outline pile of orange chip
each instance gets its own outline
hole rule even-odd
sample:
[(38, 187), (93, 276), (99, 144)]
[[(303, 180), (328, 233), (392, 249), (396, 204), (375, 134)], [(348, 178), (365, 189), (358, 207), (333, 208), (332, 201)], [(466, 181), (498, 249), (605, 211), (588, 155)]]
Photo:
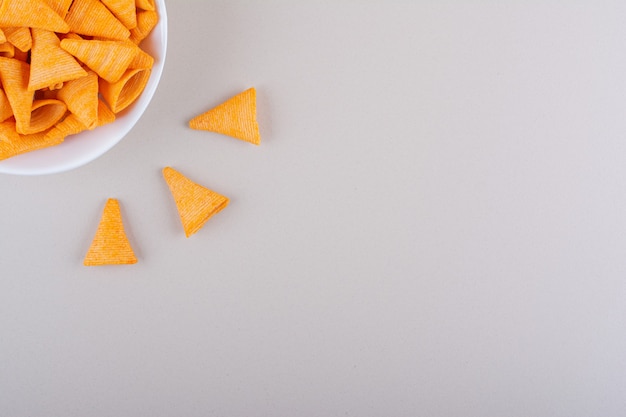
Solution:
[[(230, 203), (228, 198), (193, 181), (171, 167), (164, 167), (163, 176), (173, 197), (185, 234), (187, 238), (199, 231), (211, 217), (225, 208)], [(192, 129), (205, 130), (230, 136), (259, 146), (261, 138), (256, 116), (256, 89), (250, 88), (208, 111), (192, 119), (188, 124)], [(135, 264), (137, 260), (124, 230), (119, 202), (115, 199), (109, 199), (106, 204), (94, 239), (84, 259), (84, 265), (89, 266)]]
[(143, 91), (149, 79), (154, 59), (139, 46), (160, 20), (153, 0), (1, 0), (0, 8), (0, 160), (30, 151), (60, 144), (68, 136), (115, 121), (115, 115), (133, 103)]

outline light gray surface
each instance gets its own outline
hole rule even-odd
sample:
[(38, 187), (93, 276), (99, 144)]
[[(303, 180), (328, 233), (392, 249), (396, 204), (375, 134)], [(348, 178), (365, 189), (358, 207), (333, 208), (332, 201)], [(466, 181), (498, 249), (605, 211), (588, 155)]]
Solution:
[[(626, 414), (626, 198), (626, 101), (625, 6), (624, 2), (350, 1), (195, 1), (169, 1), (169, 49), (162, 82), (150, 107), (130, 135), (105, 156), (76, 171), (44, 177), (0, 176), (0, 417), (139, 416), (622, 416)], [(257, 87), (263, 143), (261, 147), (185, 127), (188, 119), (251, 85)], [(193, 179), (232, 198), (231, 205), (189, 240), (185, 238), (159, 169), (170, 164)], [(81, 264), (107, 197), (119, 197), (129, 237), (139, 257), (138, 265), (88, 269)]]

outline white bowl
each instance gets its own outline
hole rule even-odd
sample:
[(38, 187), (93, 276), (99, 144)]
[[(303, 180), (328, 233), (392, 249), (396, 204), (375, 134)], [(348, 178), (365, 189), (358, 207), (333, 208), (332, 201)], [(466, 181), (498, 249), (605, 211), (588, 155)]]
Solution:
[(105, 153), (115, 145), (130, 131), (140, 118), (149, 104), (155, 92), (161, 76), (166, 55), (167, 39), (167, 18), (164, 0), (155, 0), (159, 15), (159, 22), (147, 38), (142, 42), (142, 48), (152, 55), (155, 59), (149, 80), (143, 92), (136, 102), (118, 114), (116, 119), (113, 123), (99, 127), (95, 129), (70, 136), (60, 145), (31, 152), (13, 157), (0, 162), (0, 173), (23, 175), (39, 175), (57, 173), (76, 168), (94, 160)]

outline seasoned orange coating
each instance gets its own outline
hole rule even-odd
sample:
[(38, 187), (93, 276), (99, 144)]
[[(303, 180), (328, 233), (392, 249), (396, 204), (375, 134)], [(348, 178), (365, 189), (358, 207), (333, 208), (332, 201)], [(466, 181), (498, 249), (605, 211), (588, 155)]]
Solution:
[(129, 30), (111, 13), (101, 1), (97, 0), (74, 0), (66, 17), (66, 21), (68, 24), (71, 32), (75, 32), (81, 35), (96, 36), (110, 39), (121, 40), (129, 39), (130, 34)]
[(95, 72), (102, 78), (109, 82), (117, 82), (128, 68), (130, 64), (137, 54), (139, 48), (131, 42), (99, 40), (86, 40), (64, 39), (59, 43), (62, 49), (82, 62)]
[(189, 122), (189, 126), (193, 129), (210, 131), (226, 135), (259, 145), (261, 141), (258, 124), (256, 118), (256, 91), (253, 87), (241, 93), (240, 93), (214, 108), (194, 118)]

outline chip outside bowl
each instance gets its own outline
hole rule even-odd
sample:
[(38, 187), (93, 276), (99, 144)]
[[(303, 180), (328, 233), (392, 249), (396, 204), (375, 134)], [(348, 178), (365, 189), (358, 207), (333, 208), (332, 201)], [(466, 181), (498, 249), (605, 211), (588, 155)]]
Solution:
[(20, 175), (42, 175), (63, 172), (80, 167), (100, 157), (122, 140), (139, 120), (147, 108), (158, 86), (162, 73), (166, 55), (167, 43), (167, 18), (165, 0), (155, 0), (159, 14), (159, 22), (147, 38), (142, 42), (142, 48), (152, 55), (155, 59), (149, 80), (141, 96), (128, 108), (118, 114), (115, 122), (94, 129), (70, 136), (60, 145), (31, 152), (13, 157), (0, 162), (0, 173)]

